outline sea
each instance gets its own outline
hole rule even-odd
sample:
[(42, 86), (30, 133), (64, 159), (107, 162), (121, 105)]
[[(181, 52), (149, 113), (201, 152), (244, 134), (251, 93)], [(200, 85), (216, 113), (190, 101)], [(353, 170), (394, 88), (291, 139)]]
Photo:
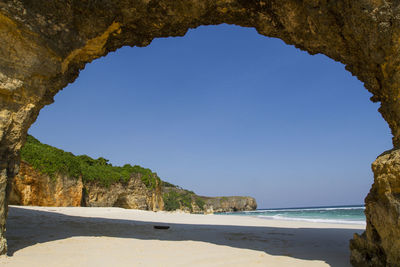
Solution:
[(258, 209), (254, 211), (232, 212), (217, 213), (215, 214), (228, 215), (251, 216), (264, 219), (277, 220), (305, 221), (309, 222), (328, 223), (353, 224), (357, 224), (366, 225), (366, 219), (364, 213), (365, 208), (364, 205), (351, 205), (349, 206), (333, 206), (311, 207), (282, 208), (270, 209)]

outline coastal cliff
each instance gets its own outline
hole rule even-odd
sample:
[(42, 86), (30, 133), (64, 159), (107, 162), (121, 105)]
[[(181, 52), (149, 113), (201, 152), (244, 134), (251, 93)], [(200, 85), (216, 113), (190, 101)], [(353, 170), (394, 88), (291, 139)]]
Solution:
[(118, 182), (107, 187), (97, 182), (89, 182), (85, 183), (82, 205), (89, 207), (119, 207), (129, 209), (136, 209), (158, 211), (164, 209), (164, 205), (160, 183), (157, 183), (154, 189), (150, 189), (142, 182), (140, 174), (132, 174), (131, 179), (125, 183)]
[(90, 181), (82, 182), (82, 178), (77, 179), (73, 177), (59, 173), (52, 177), (37, 170), (27, 163), (22, 161), (20, 167), (20, 171), (13, 181), (9, 200), (11, 205), (48, 206), (77, 206), (100, 207), (119, 207), (131, 209), (137, 209), (157, 211), (162, 210), (164, 205), (162, 195), (161, 187), (158, 183), (153, 189), (148, 189), (141, 179), (141, 175), (137, 173), (132, 174), (131, 178), (126, 182), (116, 182), (107, 186), (95, 181)]
[(220, 212), (226, 212), (245, 211), (249, 211), (257, 209), (257, 204), (255, 199), (251, 197), (247, 196), (233, 196), (231, 197), (202, 197), (205, 202), (205, 209), (207, 213)]
[(12, 188), (9, 201), (12, 205), (50, 206), (81, 206), (82, 199), (83, 185), (82, 178), (74, 179), (62, 174), (57, 174), (54, 180), (47, 175), (43, 175), (26, 162), (22, 161), (20, 165), (20, 170), (18, 175), (13, 179)]
[(172, 211), (177, 210), (194, 213), (205, 213), (252, 210), (256, 209), (257, 205), (255, 199), (250, 197), (210, 197), (198, 196), (193, 192), (161, 180), (157, 174), (148, 169), (135, 165), (126, 164), (122, 167), (112, 165), (104, 158), (93, 159), (85, 155), (77, 156), (40, 142), (32, 136), (28, 136), (27, 142), (22, 150), (22, 160), (19, 173), (13, 180), (10, 196), (10, 204), (17, 205), (46, 206), (77, 206), (100, 207), (118, 207), (130, 209), (136, 209), (157, 211), (161, 210)]

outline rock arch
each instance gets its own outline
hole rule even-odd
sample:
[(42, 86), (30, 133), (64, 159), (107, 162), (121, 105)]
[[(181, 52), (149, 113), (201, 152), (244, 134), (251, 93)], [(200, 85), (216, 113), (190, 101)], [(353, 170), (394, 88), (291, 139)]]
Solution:
[(400, 2), (387, 0), (338, 0), (334, 1), (322, 0), (147, 0), (34, 0), (2, 0), (0, 4), (0, 240), (0, 254), (6, 253), (7, 247), (4, 235), (7, 210), (7, 201), (10, 181), (18, 171), (19, 161), (19, 151), (24, 142), (28, 128), (35, 120), (42, 107), (53, 102), (53, 96), (69, 83), (74, 81), (85, 64), (123, 46), (146, 46), (156, 37), (183, 36), (188, 29), (203, 25), (213, 25), (225, 23), (254, 28), (262, 35), (279, 38), (286, 42), (312, 54), (321, 53), (346, 65), (346, 69), (359, 78), (373, 95), (370, 100), (381, 103), (379, 111), (388, 123), (393, 135), (393, 149), (382, 154), (372, 165), (376, 179), (366, 200), (367, 229), (363, 236), (356, 236), (351, 242), (352, 264), (362, 266), (394, 266), (400, 264), (400, 106), (399, 102), (400, 92)]

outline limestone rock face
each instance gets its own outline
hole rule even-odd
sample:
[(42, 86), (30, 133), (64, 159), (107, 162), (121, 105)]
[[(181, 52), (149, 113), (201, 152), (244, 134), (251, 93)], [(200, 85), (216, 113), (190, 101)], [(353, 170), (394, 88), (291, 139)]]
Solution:
[(140, 180), (140, 173), (133, 177), (126, 183), (115, 183), (108, 186), (101, 185), (93, 182), (87, 182), (83, 183), (82, 179), (78, 179), (64, 175), (57, 175), (53, 178), (41, 173), (25, 162), (21, 162), (19, 174), (14, 178), (9, 200), (10, 204), (19, 205), (44, 206), (78, 206), (101, 207), (120, 207), (130, 209), (137, 209), (157, 211), (163, 209), (164, 205), (162, 195), (161, 187), (158, 183), (154, 189), (148, 189), (144, 183)]
[(258, 207), (255, 199), (251, 197), (233, 196), (229, 197), (202, 197), (205, 201), (204, 210), (205, 213), (222, 212), (247, 211), (255, 210)]
[[(312, 0), (256, 0), (156, 0), (105, 1), (91, 0), (1, 0), (0, 5), (0, 228), (0, 254), (5, 254), (7, 247), (4, 236), (8, 199), (12, 180), (18, 171), (20, 150), (25, 140), (28, 129), (36, 119), (41, 108), (53, 102), (54, 95), (68, 84), (74, 81), (85, 64), (123, 46), (146, 46), (156, 37), (183, 36), (188, 29), (204, 25), (214, 25), (225, 23), (255, 28), (259, 34), (282, 39), (286, 43), (313, 54), (320, 53), (345, 64), (347, 70), (361, 80), (372, 95), (371, 101), (381, 103), (379, 111), (388, 123), (392, 133), (394, 148), (400, 149), (400, 52), (400, 2), (387, 0), (338, 0), (334, 1)], [(386, 196), (378, 193), (366, 200), (370, 210), (380, 210), (391, 206), (381, 204), (387, 200)], [(369, 221), (391, 228), (394, 224), (384, 221), (391, 217), (373, 218), (379, 214), (371, 211)], [(382, 261), (390, 260), (391, 251), (388, 247), (379, 245), (382, 254), (375, 254)], [(362, 255), (373, 255), (377, 250), (371, 250), (370, 254), (362, 253), (352, 259), (370, 262), (371, 258), (361, 259)], [(361, 242), (352, 242), (353, 250)], [(370, 238), (369, 245), (378, 240)], [(400, 177), (391, 173), (396, 181)], [(386, 210), (383, 214), (391, 214), (391, 210)], [(389, 188), (395, 184), (388, 183)], [(378, 208), (373, 209), (374, 202)]]
[(374, 183), (366, 199), (366, 208), (365, 212), (367, 219), (367, 226), (366, 230), (361, 236), (355, 235), (350, 246), (352, 254), (351, 259), (354, 266), (375, 266), (400, 266), (400, 150), (393, 150), (384, 153), (376, 159), (372, 166), (374, 174)]
[(81, 179), (77, 179), (65, 176), (66, 175), (57, 175), (53, 178), (51, 178), (47, 175), (42, 174), (34, 169), (28, 164), (24, 162), (21, 162), (19, 174), (17, 175), (13, 181), (13, 188), (10, 195), (10, 204), (17, 205), (46, 206), (80, 206), (82, 201), (83, 184)]
[(85, 192), (83, 202), (85, 206), (92, 207), (120, 207), (130, 209), (152, 210), (153, 211), (163, 210), (164, 205), (161, 190), (161, 186), (157, 185), (155, 189), (151, 190), (147, 188), (145, 184), (141, 181), (140, 177), (137, 176), (130, 179), (128, 183), (114, 183), (107, 187), (103, 185), (99, 185), (98, 183), (89, 182), (85, 183)]

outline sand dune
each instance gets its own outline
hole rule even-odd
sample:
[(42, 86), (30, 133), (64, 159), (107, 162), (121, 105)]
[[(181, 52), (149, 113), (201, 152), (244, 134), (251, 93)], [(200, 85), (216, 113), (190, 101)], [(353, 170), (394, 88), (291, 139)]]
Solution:
[[(267, 220), (249, 217), (214, 215), (200, 215), (160, 212), (153, 212), (115, 208), (70, 208), (48, 207), (21, 207), (11, 206), (9, 214), (7, 236), (9, 243), (9, 256), (0, 257), (0, 265), (5, 266), (173, 266), (338, 266), (350, 266), (348, 243), (354, 233), (363, 231), (364, 225), (349, 225)], [(153, 225), (167, 225), (171, 228), (167, 230), (153, 229)]]

